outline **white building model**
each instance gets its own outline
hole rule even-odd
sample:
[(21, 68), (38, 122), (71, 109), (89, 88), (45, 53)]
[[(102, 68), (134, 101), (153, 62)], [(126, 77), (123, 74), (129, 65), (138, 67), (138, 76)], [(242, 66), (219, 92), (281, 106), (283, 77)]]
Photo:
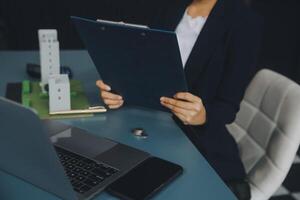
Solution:
[(59, 43), (57, 39), (57, 30), (53, 29), (40, 29), (42, 30), (38, 30), (39, 43), (40, 49), (40, 54), (41, 74), (41, 83), (43, 84), (47, 84), (48, 82), (49, 76), (57, 74), (60, 74), (60, 66), (59, 47)]
[(57, 39), (57, 30), (53, 29), (39, 29), (38, 32), (40, 51), (41, 78), (41, 86), (44, 93), (44, 87), (47, 83), (49, 87), (49, 111), (52, 112), (63, 111), (67, 111), (71, 110), (70, 88), (70, 84), (68, 75), (60, 74), (60, 66), (59, 47), (59, 43)]
[(71, 110), (70, 88), (69, 78), (68, 75), (64, 74), (60, 74), (56, 75), (51, 75), (49, 78), (49, 112), (66, 111)]

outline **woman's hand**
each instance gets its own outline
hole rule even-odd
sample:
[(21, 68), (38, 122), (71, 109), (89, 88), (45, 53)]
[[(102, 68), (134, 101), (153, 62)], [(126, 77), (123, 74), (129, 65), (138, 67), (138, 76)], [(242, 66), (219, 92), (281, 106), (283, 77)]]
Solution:
[(186, 125), (203, 125), (206, 121), (206, 111), (201, 99), (198, 97), (190, 93), (184, 92), (180, 92), (175, 95), (174, 94), (174, 98), (163, 97), (162, 96), (160, 100), (162, 105), (170, 109), (174, 115), (175, 115)]
[(111, 88), (110, 86), (105, 84), (102, 80), (98, 80), (97, 82), (96, 80), (96, 85), (99, 87), (100, 91), (100, 95), (102, 98), (105, 104), (111, 109), (116, 109), (122, 106), (124, 102), (122, 96), (115, 94), (111, 93)]

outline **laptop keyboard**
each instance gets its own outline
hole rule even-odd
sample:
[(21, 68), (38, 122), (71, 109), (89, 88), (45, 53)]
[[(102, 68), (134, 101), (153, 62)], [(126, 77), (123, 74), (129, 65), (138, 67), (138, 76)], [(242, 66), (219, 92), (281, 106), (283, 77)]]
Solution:
[(119, 170), (107, 165), (103, 163), (97, 162), (79, 155), (71, 152), (65, 149), (55, 146), (58, 156), (61, 162), (64, 167), (66, 173), (70, 180), (74, 190), (79, 193), (84, 193), (90, 191), (94, 187), (98, 185), (106, 179), (119, 171)]

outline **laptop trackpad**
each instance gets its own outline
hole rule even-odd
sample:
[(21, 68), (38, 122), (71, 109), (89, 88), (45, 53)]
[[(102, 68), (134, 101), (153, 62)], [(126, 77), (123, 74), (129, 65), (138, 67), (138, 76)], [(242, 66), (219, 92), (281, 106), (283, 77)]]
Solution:
[(74, 127), (70, 127), (66, 129), (54, 135), (53, 134), (50, 138), (53, 143), (53, 144), (58, 145), (71, 151), (75, 153), (77, 153), (90, 158), (93, 158), (100, 154), (109, 150), (114, 147), (117, 143), (107, 139), (94, 136), (83, 130)]

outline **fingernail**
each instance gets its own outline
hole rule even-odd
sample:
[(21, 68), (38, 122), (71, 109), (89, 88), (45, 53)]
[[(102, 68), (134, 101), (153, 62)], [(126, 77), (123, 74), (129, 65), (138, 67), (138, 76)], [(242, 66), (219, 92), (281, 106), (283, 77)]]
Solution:
[(161, 96), (160, 101), (164, 101), (164, 99), (166, 98), (162, 97)]

